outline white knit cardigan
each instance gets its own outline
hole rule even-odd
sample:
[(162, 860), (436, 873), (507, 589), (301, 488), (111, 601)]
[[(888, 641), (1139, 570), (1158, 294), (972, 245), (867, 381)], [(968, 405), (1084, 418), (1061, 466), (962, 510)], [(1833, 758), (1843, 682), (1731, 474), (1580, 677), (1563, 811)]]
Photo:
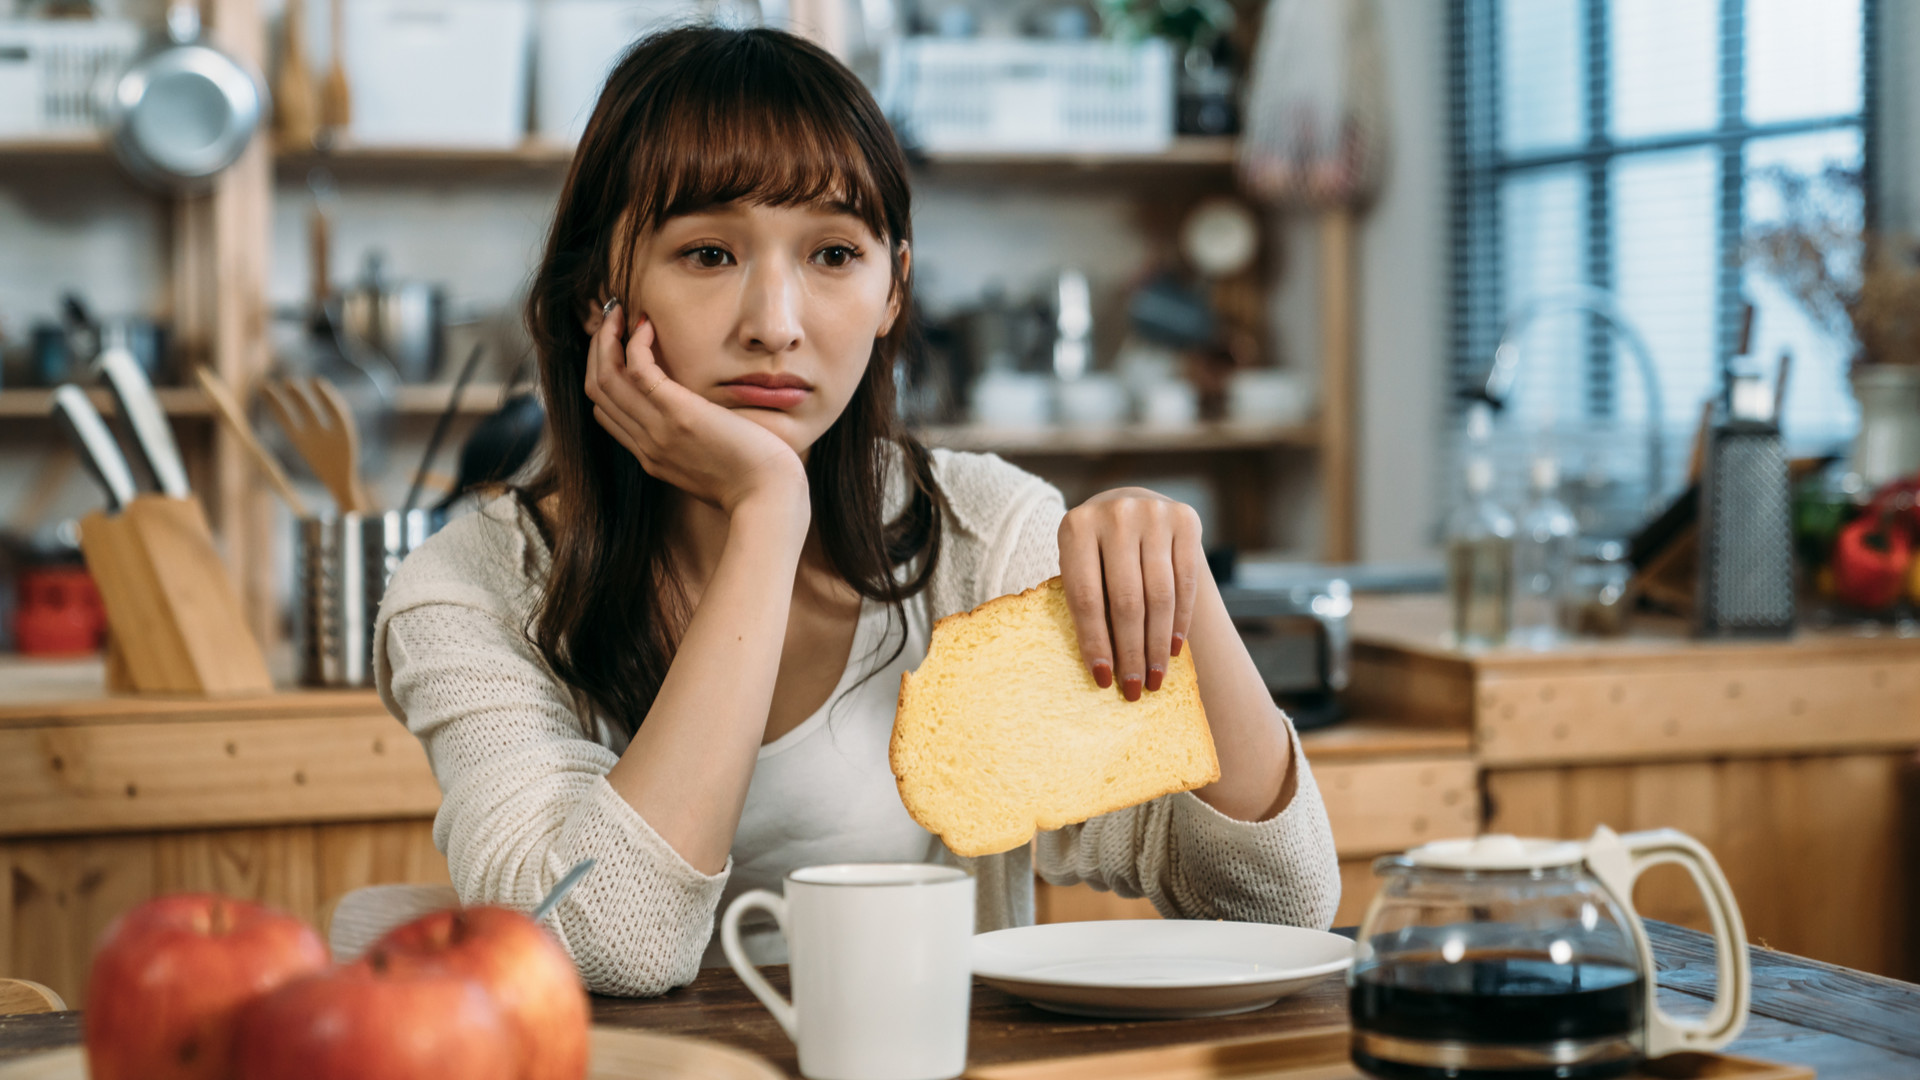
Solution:
[[(451, 524), (409, 556), (391, 580), (377, 621), (374, 651), (378, 689), (385, 706), (423, 743), (444, 796), (433, 831), (462, 901), (530, 908), (577, 861), (591, 855), (598, 865), (548, 920), (594, 992), (625, 995), (660, 994), (693, 980), (714, 927), (717, 903), (733, 862), (711, 876), (691, 867), (605, 780), (621, 744), (578, 693), (557, 678), (525, 636), (550, 557), (538, 532), (513, 497), (503, 496)], [(1271, 922), (1325, 928), (1333, 917), (1341, 888), (1332, 837), (1320, 794), (1296, 738), (1297, 793), (1283, 813), (1258, 824), (1229, 819), (1189, 793), (1168, 796), (1049, 833), (1014, 851), (978, 859), (947, 858), (976, 876), (979, 931), (1033, 923), (1033, 872), (1055, 884), (1083, 882), (1130, 897), (1145, 896), (1167, 917)], [(994, 456), (934, 451), (932, 469), (951, 509), (928, 599), (935, 619), (1035, 585), (1058, 573), (1057, 530), (1066, 508), (1056, 488)], [(906, 487), (896, 468), (890, 511), (902, 503)]]

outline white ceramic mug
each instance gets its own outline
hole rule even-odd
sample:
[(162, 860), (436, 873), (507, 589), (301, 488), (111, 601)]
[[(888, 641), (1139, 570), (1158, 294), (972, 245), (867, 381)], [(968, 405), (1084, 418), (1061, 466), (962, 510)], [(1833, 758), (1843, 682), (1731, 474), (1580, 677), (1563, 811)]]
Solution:
[[(970, 952), (975, 903), (974, 880), (960, 869), (931, 864), (879, 863), (817, 866), (792, 871), (784, 881), (785, 896), (754, 889), (734, 899), (721, 923), (722, 948), (735, 971), (798, 1046), (800, 1072), (811, 1080), (947, 1080), (965, 1068), (972, 974)], [(756, 907), (774, 915), (788, 944), (793, 1001), (782, 998), (751, 963), (740, 943), (739, 919)]]

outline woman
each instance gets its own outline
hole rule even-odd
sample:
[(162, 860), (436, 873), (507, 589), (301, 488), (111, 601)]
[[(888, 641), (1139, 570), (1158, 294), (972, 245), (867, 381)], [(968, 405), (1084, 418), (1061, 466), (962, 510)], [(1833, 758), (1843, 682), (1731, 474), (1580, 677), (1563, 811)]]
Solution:
[[(1032, 874), (1149, 897), (1167, 915), (1327, 925), (1339, 896), (1337, 868), (1323, 808), (1298, 745), (1234, 632), (1203, 558), (1192, 509), (1139, 488), (1106, 492), (1069, 512), (1056, 489), (992, 456), (928, 451), (900, 429), (893, 412), (893, 360), (909, 335), (910, 207), (905, 162), (876, 104), (846, 68), (812, 45), (776, 31), (684, 28), (642, 41), (612, 73), (575, 156), (528, 306), (551, 428), (542, 470), (532, 482), (452, 524), (410, 557), (392, 581), (377, 629), (376, 665), (383, 701), (424, 743), (445, 796), (434, 831), (463, 900), (529, 907), (580, 858), (599, 863), (551, 920), (593, 990), (647, 996), (684, 984), (717, 955), (715, 909), (749, 887), (774, 887), (793, 867), (835, 861), (948, 860), (975, 873), (982, 930), (1033, 921)], [(904, 813), (885, 757), (900, 674), (924, 657), (930, 622), (1060, 573), (1071, 597), (1082, 654), (1097, 682), (1135, 700), (1158, 689), (1167, 659), (1190, 639), (1223, 775), (1216, 783), (1059, 830), (1007, 855), (960, 861)], [(761, 934), (749, 951), (777, 959), (778, 935)]]

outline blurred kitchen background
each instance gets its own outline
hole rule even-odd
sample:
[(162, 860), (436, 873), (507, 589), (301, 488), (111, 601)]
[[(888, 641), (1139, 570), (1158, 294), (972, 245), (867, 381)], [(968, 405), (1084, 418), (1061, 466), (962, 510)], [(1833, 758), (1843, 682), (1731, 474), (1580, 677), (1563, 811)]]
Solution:
[[(1373, 857), (1472, 831), (1581, 838), (1597, 827), (1685, 829), (1717, 853), (1758, 943), (1895, 976), (1920, 971), (1920, 313), (1920, 5), (1891, 0), (494, 0), (0, 0), (0, 764), (0, 864), (14, 876), (0, 968), (79, 994), (93, 935), (136, 898), (187, 885), (265, 898), (314, 917), (353, 886), (447, 879), (430, 831), (439, 789), (371, 692), (368, 631), (386, 573), (478, 484), (524, 466), (541, 428), (519, 308), (575, 138), (610, 63), (648, 28), (691, 19), (789, 27), (831, 48), (875, 88), (914, 164), (918, 349), (901, 360), (901, 411), (932, 444), (997, 452), (1057, 482), (1069, 498), (1140, 482), (1196, 505), (1230, 609), (1270, 687), (1304, 733), (1342, 857), (1342, 924), (1356, 923), (1374, 889)], [(1042, 921), (1146, 914), (1144, 901), (1050, 886), (1037, 891)], [(1704, 927), (1699, 898), (1674, 868), (1637, 892), (1647, 915)], [(104, 659), (101, 586), (121, 613)]]
[[(124, 345), (153, 378), (258, 636), (291, 642), (304, 598), (296, 523), (200, 390), (194, 368), (217, 370), (310, 509), (336, 505), (258, 393), (271, 380), (318, 375), (336, 385), (360, 431), (359, 466), (372, 505), (440, 503), (477, 428), (494, 449), (533, 422), (520, 304), (571, 149), (607, 67), (648, 28), (695, 19), (792, 27), (842, 55), (878, 93), (916, 165), (916, 292), (925, 346), (902, 361), (902, 412), (934, 444), (999, 452), (1057, 481), (1071, 502), (1116, 483), (1144, 482), (1199, 508), (1219, 573), (1290, 596), (1276, 610), (1337, 611), (1332, 576), (1360, 589), (1440, 589), (1451, 550), (1458, 594), (1486, 529), (1500, 561), (1548, 559), (1487, 584), (1505, 604), (1550, 589), (1549, 633), (1618, 627), (1625, 599), (1697, 618), (1690, 587), (1635, 589), (1693, 520), (1712, 444), (1731, 429), (1736, 382), (1764, 386), (1761, 449), (1792, 459), (1802, 615), (1851, 586), (1829, 568), (1842, 529), (1920, 460), (1920, 303), (1906, 231), (1920, 214), (1920, 77), (1897, 60), (1920, 41), (1920, 13), (1870, 0), (202, 0), (203, 42), (256, 72), (271, 104), (235, 164), (170, 168), (139, 142), (170, 122), (211, 146), (246, 117), (193, 96), (130, 108), (129, 79), (196, 7), (153, 0), (0, 0), (0, 463), (0, 527), (9, 539), (0, 639), (10, 649), (72, 649), (77, 635), (21, 638), (13, 611), (42, 602), (20, 574), (75, 560), (73, 521), (103, 500), (47, 416), (55, 383), (93, 380), (98, 353)], [(1826, 604), (1841, 616), (1912, 628), (1905, 585), (1889, 603)], [(1505, 637), (1512, 616), (1475, 631), (1463, 598), (1452, 629), (1462, 641)], [(1527, 514), (1566, 516), (1525, 552)]]

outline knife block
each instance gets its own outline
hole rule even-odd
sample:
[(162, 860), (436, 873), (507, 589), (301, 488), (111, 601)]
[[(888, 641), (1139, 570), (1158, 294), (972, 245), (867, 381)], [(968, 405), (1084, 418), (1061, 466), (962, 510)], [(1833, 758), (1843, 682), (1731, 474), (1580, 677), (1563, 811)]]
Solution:
[(215, 695), (271, 692), (272, 682), (261, 648), (249, 629), (238, 596), (215, 547), (211, 531), (199, 501), (150, 494), (137, 497), (116, 515), (96, 510), (80, 521), (80, 546), (105, 608), (110, 631), (108, 690), (116, 692), (156, 692)]

